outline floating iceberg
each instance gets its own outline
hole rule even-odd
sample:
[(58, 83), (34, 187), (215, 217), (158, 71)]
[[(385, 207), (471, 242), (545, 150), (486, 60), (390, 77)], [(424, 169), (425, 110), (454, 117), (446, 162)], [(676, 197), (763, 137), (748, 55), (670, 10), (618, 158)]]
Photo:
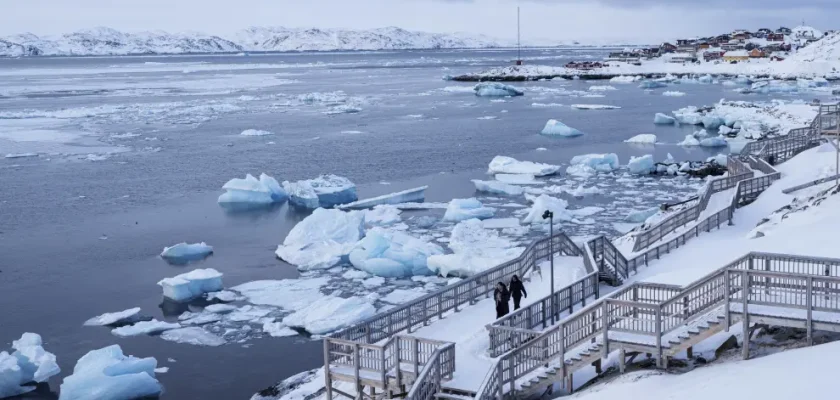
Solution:
[(162, 387), (155, 378), (156, 359), (151, 357), (142, 359), (124, 355), (119, 345), (114, 345), (97, 350), (91, 351), (77, 361), (72, 375), (65, 378), (60, 388), (60, 400), (128, 400), (156, 396), (162, 392)]
[(625, 140), (625, 143), (640, 144), (656, 144), (657, 136), (653, 134), (641, 134), (633, 137), (629, 139)]
[(241, 136), (264, 136), (273, 135), (274, 133), (267, 131), (263, 130), (251, 129), (247, 129), (240, 133)]
[(704, 84), (709, 84), (713, 83), (714, 80), (712, 76), (707, 74), (707, 75), (702, 76), (697, 79), (698, 82)]
[(521, 96), (525, 94), (523, 91), (512, 86), (494, 82), (478, 83), (473, 89), (476, 95), (476, 96), (487, 97)]
[(737, 130), (731, 128), (725, 125), (723, 125), (719, 127), (718, 132), (723, 135), (726, 135), (735, 132), (737, 132)]
[(206, 346), (213, 347), (220, 346), (226, 343), (225, 339), (207, 331), (200, 327), (186, 327), (176, 329), (168, 330), (162, 333), (160, 337), (165, 340), (177, 343), (188, 344), (199, 346)]
[(213, 247), (203, 242), (199, 243), (189, 244), (183, 242), (170, 247), (165, 247), (160, 256), (168, 261), (177, 262), (185, 262), (203, 259), (213, 253)]
[(434, 273), (427, 267), (427, 260), (429, 256), (443, 254), (443, 249), (436, 245), (416, 238), (404, 233), (389, 231), (379, 228), (373, 228), (367, 232), (365, 238), (359, 241), (355, 248), (349, 254), (349, 259), (353, 266), (361, 270), (380, 277), (390, 277), (401, 278), (419, 275), (430, 275)]
[(531, 209), (523, 220), (523, 223), (530, 224), (545, 224), (549, 223), (549, 220), (544, 220), (543, 215), (545, 211), (552, 211), (554, 222), (565, 221), (570, 221), (574, 219), (574, 216), (567, 210), (568, 202), (562, 199), (551, 197), (547, 195), (541, 195), (535, 199)]
[(493, 174), (529, 174), (538, 177), (552, 175), (559, 171), (559, 166), (527, 161), (519, 161), (511, 157), (499, 156), (495, 156), (489, 165), (488, 173)]
[(752, 79), (749, 77), (744, 75), (740, 75), (734, 79), (734, 82), (741, 84), (747, 85), (752, 84)]
[(544, 183), (535, 179), (535, 176), (531, 174), (496, 174), (495, 178), (497, 181), (509, 184), (524, 185), (538, 185)]
[(472, 180), (475, 186), (477, 191), (495, 194), (514, 196), (522, 195), (525, 190), (521, 187), (497, 181), (492, 181)]
[(294, 182), (283, 181), (283, 187), (289, 194), (291, 204), (305, 208), (314, 209), (320, 207), (331, 207), (354, 202), (358, 199), (356, 192), (356, 186), (349, 179), (335, 175), (327, 174), (313, 179)]
[(12, 342), (12, 347), (15, 351), (11, 354), (5, 351), (0, 352), (0, 399), (30, 392), (36, 389), (35, 383), (47, 382), (49, 378), (60, 373), (60, 369), (57, 364), (55, 355), (46, 351), (43, 347), (41, 336), (34, 333), (24, 333), (21, 338)]
[(705, 147), (724, 147), (729, 145), (723, 136), (718, 136), (716, 137), (712, 137), (706, 138), (700, 141), (698, 145)]
[(497, 229), (516, 228), (521, 226), (517, 218), (495, 218), (491, 219), (482, 220), (482, 227), (486, 229)]
[(290, 327), (304, 328), (308, 333), (319, 335), (328, 333), (346, 327), (370, 317), (376, 314), (376, 308), (364, 298), (359, 297), (343, 298), (332, 296), (327, 296), (319, 299), (305, 308), (299, 310), (283, 319), (283, 324)]
[(640, 157), (631, 157), (628, 167), (631, 174), (642, 175), (646, 175), (651, 173), (654, 169), (654, 161), (652, 155), (648, 154)]
[(453, 229), (450, 238), (449, 247), (455, 253), (451, 254), (429, 256), (427, 261), (430, 269), (442, 276), (455, 276), (466, 277), (486, 270), (517, 257), (521, 254), (523, 248), (514, 246), (509, 240), (501, 238), (496, 231), (483, 228), (482, 222), (476, 218), (458, 223)]
[(653, 81), (649, 80), (647, 81), (643, 81), (639, 86), (639, 88), (644, 89), (651, 89), (662, 88), (667, 86), (668, 85), (664, 83), (659, 81)]
[(132, 325), (128, 325), (112, 329), (112, 334), (119, 337), (128, 337), (158, 333), (173, 329), (179, 328), (182, 326), (177, 323), (170, 323), (169, 322), (154, 320), (148, 321), (141, 321)]
[(682, 124), (694, 125), (698, 125), (702, 124), (702, 120), (703, 116), (698, 112), (698, 108), (693, 106), (689, 106), (675, 111), (673, 113), (677, 121)]
[(338, 264), (345, 259), (354, 246), (364, 235), (364, 228), (365, 222), (364, 213), (357, 211), (346, 212), (339, 210), (318, 208), (309, 216), (299, 223), (289, 232), (282, 245), (278, 246), (276, 254), (280, 259), (297, 266), (299, 270), (324, 269), (330, 268)]
[(139, 319), (140, 307), (135, 307), (135, 308), (113, 313), (106, 313), (90, 319), (83, 324), (86, 326), (105, 326), (137, 322)]
[(587, 196), (599, 194), (603, 194), (605, 192), (597, 186), (593, 186), (586, 189), (581, 183), (577, 188), (566, 192), (570, 195), (577, 198), (582, 198)]
[(610, 79), (609, 82), (612, 83), (628, 84), (637, 82), (643, 79), (641, 76), (618, 76)]
[(249, 174), (243, 179), (237, 178), (231, 179), (221, 188), (227, 191), (218, 198), (219, 205), (234, 207), (243, 207), (262, 206), (285, 201), (288, 196), (286, 192), (274, 178), (263, 173), (258, 179)]
[(493, 217), (495, 210), (492, 208), (484, 207), (482, 203), (475, 198), (470, 198), (468, 199), (454, 199), (450, 201), (443, 218), (446, 221), (462, 221), (475, 218), (480, 219), (485, 219)]
[(390, 205), (413, 202), (423, 202), (425, 199), (425, 191), (429, 186), (424, 186), (398, 192), (361, 200), (339, 206), (342, 209), (364, 209), (373, 207), (377, 205)]
[(649, 209), (630, 213), (626, 218), (625, 216), (625, 221), (633, 223), (642, 223), (646, 221), (650, 217), (659, 212), (659, 207), (654, 207)]
[(402, 210), (396, 207), (389, 205), (378, 205), (370, 209), (364, 211), (364, 215), (365, 223), (369, 225), (374, 225), (382, 226), (391, 225), (401, 221), (401, 216)]
[(654, 124), (661, 125), (671, 125), (676, 124), (676, 119), (665, 114), (661, 113), (657, 113), (655, 116), (654, 120)]
[(662, 93), (663, 96), (674, 97), (680, 97), (685, 96), (685, 93), (680, 91), (666, 91)]
[(567, 168), (566, 174), (582, 176), (590, 175), (599, 172), (610, 172), (619, 168), (619, 163), (618, 156), (612, 152), (608, 154), (589, 154), (576, 156), (572, 158), (570, 167)]
[(321, 288), (329, 283), (329, 277), (318, 277), (320, 278), (272, 280), (264, 280), (248, 282), (231, 288), (244, 296), (252, 304), (276, 307), (292, 311), (304, 308), (322, 296)]
[(622, 109), (618, 106), (609, 105), (587, 104), (574, 104), (570, 106), (575, 109), (584, 110), (607, 110)]
[(572, 137), (584, 135), (581, 131), (570, 127), (555, 119), (550, 119), (546, 124), (541, 133), (542, 135), (555, 136)]
[(722, 154), (718, 154), (718, 155), (711, 157), (707, 158), (707, 162), (714, 162), (721, 166), (727, 166), (728, 161), (728, 157), (726, 155)]
[(681, 142), (677, 144), (683, 146), (699, 146), (701, 142), (697, 140), (694, 136), (695, 135), (686, 135), (685, 139)]
[(286, 326), (280, 322), (265, 322), (262, 327), (263, 331), (268, 334), (272, 337), (280, 337), (297, 336), (298, 332)]
[(168, 298), (177, 302), (182, 302), (190, 300), (200, 296), (205, 293), (219, 291), (223, 289), (222, 278), (223, 274), (213, 269), (197, 269), (192, 271), (159, 281), (157, 284), (163, 288), (163, 295)]
[(720, 127), (724, 124), (724, 120), (716, 116), (710, 116), (708, 115), (702, 118), (702, 123), (705, 129), (711, 130), (716, 129)]

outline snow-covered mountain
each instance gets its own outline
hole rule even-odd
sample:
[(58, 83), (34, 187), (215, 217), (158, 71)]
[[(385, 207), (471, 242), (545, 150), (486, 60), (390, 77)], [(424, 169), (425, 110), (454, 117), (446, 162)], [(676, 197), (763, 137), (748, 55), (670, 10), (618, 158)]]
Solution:
[(466, 48), (485, 48), (511, 45), (483, 36), (463, 33), (441, 34), (409, 31), (394, 27), (366, 30), (320, 29), (293, 29), (281, 27), (254, 27), (240, 31), (230, 39), (199, 33), (183, 33), (175, 34), (164, 32), (127, 33), (108, 28), (101, 27), (66, 34), (54, 37), (40, 37), (29, 33), (0, 38), (0, 56), (47, 55), (99, 55), (225, 53), (247, 51), (303, 51), (413, 49)]

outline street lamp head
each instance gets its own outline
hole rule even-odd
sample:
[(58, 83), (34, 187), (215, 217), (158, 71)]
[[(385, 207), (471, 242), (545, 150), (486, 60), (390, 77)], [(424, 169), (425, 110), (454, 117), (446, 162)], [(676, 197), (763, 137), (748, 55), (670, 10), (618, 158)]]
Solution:
[(553, 212), (548, 210), (545, 210), (542, 216), (543, 219), (548, 219), (553, 218)]

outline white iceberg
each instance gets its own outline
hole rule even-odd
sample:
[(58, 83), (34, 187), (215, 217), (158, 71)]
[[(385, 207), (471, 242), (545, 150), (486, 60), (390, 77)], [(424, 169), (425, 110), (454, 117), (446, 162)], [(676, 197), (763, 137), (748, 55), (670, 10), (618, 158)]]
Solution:
[(364, 211), (365, 224), (376, 226), (383, 226), (392, 225), (401, 221), (401, 216), (402, 210), (394, 206), (388, 205), (378, 205), (370, 209)]
[(719, 127), (718, 132), (723, 135), (726, 135), (737, 131), (725, 125), (723, 125)]
[(639, 86), (639, 88), (644, 89), (651, 89), (662, 88), (668, 86), (665, 83), (657, 81), (647, 80), (649, 81), (643, 81)]
[(659, 212), (659, 207), (654, 207), (649, 209), (640, 211), (632, 212), (625, 217), (625, 221), (633, 223), (642, 223), (646, 221), (650, 217)]
[(697, 140), (694, 136), (695, 135), (686, 135), (685, 139), (681, 142), (677, 144), (683, 146), (699, 146), (701, 142)]
[(165, 247), (160, 256), (167, 260), (177, 262), (185, 262), (203, 259), (213, 253), (213, 247), (203, 242), (199, 243), (189, 244), (183, 242), (169, 247)]
[(622, 109), (618, 106), (609, 105), (589, 104), (574, 104), (570, 106), (575, 109), (584, 110), (607, 110)]
[(678, 97), (685, 96), (685, 93), (680, 91), (666, 91), (662, 93), (663, 96), (674, 97)]
[(477, 191), (495, 194), (514, 196), (522, 195), (525, 190), (521, 187), (497, 181), (492, 181), (472, 180), (475, 186)]
[(274, 133), (268, 131), (262, 130), (252, 129), (248, 129), (243, 131), (239, 134), (242, 136), (264, 136), (273, 135)]
[(707, 75), (702, 76), (697, 79), (698, 82), (704, 84), (711, 84), (713, 81), (714, 80), (712, 76), (707, 74)]
[(481, 221), (483, 228), (488, 229), (499, 229), (516, 228), (520, 227), (519, 219), (515, 218), (494, 218)]
[(376, 314), (376, 308), (364, 298), (359, 297), (343, 298), (332, 296), (327, 296), (319, 299), (308, 306), (293, 313), (283, 319), (283, 324), (290, 327), (302, 328), (312, 334), (319, 335), (328, 333), (346, 327), (370, 317)]
[(249, 174), (244, 179), (236, 178), (232, 179), (223, 185), (222, 189), (227, 191), (218, 197), (218, 203), (224, 206), (238, 207), (261, 206), (268, 205), (285, 201), (288, 196), (286, 192), (274, 178), (263, 173), (258, 179)]
[(265, 322), (262, 328), (263, 332), (267, 333), (272, 337), (280, 337), (297, 336), (298, 332), (286, 326), (281, 322)]
[(544, 211), (552, 211), (554, 222), (565, 221), (572, 221), (576, 217), (567, 209), (568, 205), (567, 201), (562, 199), (551, 197), (547, 195), (541, 195), (535, 199), (531, 208), (523, 220), (524, 224), (546, 224), (550, 221), (543, 219)]
[(329, 277), (318, 277), (320, 278), (272, 280), (264, 280), (248, 282), (231, 288), (245, 297), (247, 301), (253, 304), (277, 307), (292, 311), (303, 308), (322, 297), (321, 288), (329, 283)]
[(377, 205), (392, 205), (413, 202), (423, 202), (425, 199), (425, 191), (429, 186), (423, 186), (416, 188), (410, 189), (398, 192), (361, 200), (339, 206), (342, 209), (364, 209), (373, 207)]
[(525, 95), (523, 91), (512, 86), (494, 82), (484, 82), (476, 85), (473, 89), (476, 96), (487, 97), (505, 97), (520, 96)]
[(676, 119), (665, 114), (661, 113), (656, 113), (654, 120), (654, 124), (661, 125), (672, 125), (676, 123)]
[(462, 221), (474, 218), (481, 219), (485, 219), (493, 217), (495, 210), (489, 207), (484, 207), (482, 203), (475, 198), (470, 198), (468, 199), (454, 199), (450, 201), (443, 218), (446, 221)]
[(443, 249), (435, 244), (423, 241), (404, 233), (391, 231), (380, 228), (374, 228), (368, 231), (366, 235), (349, 254), (349, 260), (354, 267), (376, 276), (400, 278), (418, 275), (431, 275), (434, 273), (427, 267), (427, 258), (433, 255), (443, 254)]
[(675, 111), (673, 113), (676, 119), (680, 124), (697, 125), (702, 124), (702, 120), (703, 116), (698, 112), (698, 108), (693, 106), (689, 106)]
[(11, 354), (5, 351), (0, 352), (0, 399), (30, 392), (36, 389), (36, 386), (30, 384), (46, 382), (52, 377), (60, 373), (60, 369), (57, 364), (55, 355), (46, 351), (43, 347), (41, 336), (34, 333), (24, 333), (21, 338), (12, 342), (12, 347), (15, 351)]
[(91, 318), (84, 323), (85, 326), (104, 326), (134, 322), (138, 321), (139, 315), (142, 308), (138, 307), (133, 308), (118, 312), (110, 313), (105, 313), (96, 317)]
[(706, 138), (700, 141), (698, 145), (705, 147), (724, 147), (729, 145), (723, 136), (718, 136), (716, 137), (712, 137)]
[(654, 161), (652, 155), (648, 154), (640, 157), (631, 157), (628, 166), (629, 170), (631, 174), (640, 175), (646, 175), (651, 173), (654, 169)]
[(275, 252), (280, 259), (297, 266), (300, 270), (323, 269), (330, 268), (342, 262), (360, 239), (364, 236), (365, 214), (359, 211), (353, 211), (347, 212), (335, 209), (328, 209), (318, 208), (309, 216), (295, 226)]
[(657, 136), (653, 134), (640, 134), (624, 141), (626, 143), (641, 144), (656, 144)]
[(702, 118), (702, 123), (705, 129), (710, 130), (716, 129), (720, 127), (724, 124), (724, 120), (716, 116), (707, 115)]
[(570, 162), (571, 166), (567, 168), (566, 173), (571, 175), (584, 176), (591, 175), (598, 172), (610, 172), (619, 168), (619, 163), (618, 156), (612, 152), (607, 154), (590, 154), (575, 156)]
[(524, 248), (518, 247), (513, 247), (513, 243), (500, 237), (497, 231), (483, 228), (481, 220), (472, 219), (458, 223), (452, 230), (448, 247), (455, 253), (451, 254), (429, 256), (427, 262), (431, 270), (442, 276), (457, 276), (464, 277), (482, 272), (519, 256)]
[(620, 76), (614, 77), (609, 80), (610, 83), (616, 83), (625, 84), (634, 83), (644, 79), (640, 76), (621, 75), (623, 76)]
[(578, 198), (582, 198), (587, 196), (599, 194), (603, 194), (604, 192), (600, 187), (594, 186), (586, 188), (581, 184), (576, 188), (570, 191), (565, 191), (572, 196)]
[(200, 327), (186, 327), (164, 331), (160, 336), (164, 340), (184, 344), (188, 344), (198, 346), (203, 346), (214, 347), (226, 344), (226, 340), (225, 339), (207, 331)]
[(348, 179), (340, 176), (330, 174), (326, 174), (313, 179), (294, 182), (283, 181), (283, 188), (289, 193), (290, 199), (290, 203), (300, 207), (312, 209), (320, 207), (331, 207), (354, 202), (358, 200), (355, 184)]
[(584, 133), (568, 126), (559, 121), (554, 119), (550, 119), (546, 124), (540, 134), (551, 136), (556, 136), (571, 137), (580, 136)]
[(142, 359), (124, 355), (119, 345), (114, 345), (97, 350), (91, 351), (77, 361), (72, 375), (66, 377), (61, 385), (59, 400), (128, 400), (156, 396), (162, 392), (162, 387), (155, 377), (156, 359), (151, 357)]
[(222, 278), (223, 274), (213, 269), (197, 269), (192, 271), (159, 281), (157, 284), (163, 288), (163, 295), (168, 298), (177, 302), (182, 302), (194, 299), (206, 293), (219, 291), (223, 289)]
[(145, 335), (163, 332), (167, 330), (175, 329), (181, 327), (181, 325), (177, 323), (170, 323), (153, 319), (149, 321), (141, 321), (132, 325), (128, 325), (112, 329), (112, 334), (119, 337), (128, 337), (141, 335)]
[(496, 174), (494, 177), (497, 181), (509, 184), (524, 185), (538, 185), (544, 183), (535, 179), (535, 176), (531, 174)]
[(527, 161), (519, 161), (513, 158), (504, 156), (497, 156), (489, 163), (488, 174), (528, 174), (538, 177), (552, 175), (558, 172), (559, 166)]
[(722, 154), (718, 154), (718, 155), (711, 157), (707, 158), (707, 162), (714, 162), (721, 166), (727, 166), (728, 161), (728, 157), (726, 155)]

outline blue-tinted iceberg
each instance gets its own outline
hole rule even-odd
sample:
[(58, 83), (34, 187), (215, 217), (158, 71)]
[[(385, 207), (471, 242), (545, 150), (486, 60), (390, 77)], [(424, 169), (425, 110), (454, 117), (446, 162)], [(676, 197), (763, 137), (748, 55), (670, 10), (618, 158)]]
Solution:
[(385, 230), (381, 228), (373, 228), (367, 232), (365, 238), (359, 241), (349, 255), (349, 260), (355, 268), (377, 276), (384, 277), (403, 278), (418, 275), (430, 275), (434, 273), (428, 268), (427, 262), (428, 256), (443, 254), (443, 249), (436, 245), (408, 235), (404, 233)]
[(634, 212), (630, 213), (626, 218), (625, 216), (625, 221), (633, 223), (642, 223), (646, 221), (650, 217), (657, 213), (659, 210), (659, 208), (655, 207), (646, 210)]
[(675, 111), (673, 113), (676, 119), (680, 124), (697, 125), (702, 124), (702, 115), (698, 112), (698, 108), (693, 106), (689, 106)]
[(723, 125), (725, 121), (719, 117), (715, 116), (711, 116), (707, 115), (702, 118), (702, 123), (705, 129), (712, 130), (717, 129)]
[(105, 313), (96, 317), (91, 318), (84, 323), (85, 326), (104, 326), (138, 322), (139, 321), (141, 308), (139, 307), (133, 308), (118, 312), (110, 313)]
[(523, 248), (514, 246), (512, 242), (499, 236), (495, 230), (484, 228), (481, 221), (476, 218), (458, 223), (452, 230), (449, 245), (454, 254), (431, 255), (427, 260), (430, 270), (442, 276), (459, 276), (464, 277), (474, 275), (517, 257), (521, 254)]
[(677, 145), (686, 146), (698, 146), (700, 145), (700, 141), (693, 135), (686, 135), (685, 139)]
[(519, 161), (513, 158), (504, 156), (497, 156), (489, 163), (488, 174), (527, 174), (539, 177), (552, 175), (558, 172), (559, 166), (527, 161)]
[(606, 154), (590, 154), (575, 156), (570, 162), (571, 165), (567, 168), (566, 173), (571, 175), (582, 176), (591, 175), (600, 172), (610, 172), (619, 168), (619, 160), (617, 155), (613, 153)]
[(60, 369), (57, 364), (55, 355), (46, 351), (42, 346), (43, 344), (40, 335), (33, 333), (24, 333), (21, 338), (12, 342), (12, 348), (14, 352), (10, 354), (6, 351), (0, 352), (0, 399), (34, 391), (36, 387), (34, 384), (48, 381), (50, 377), (60, 374)]
[(672, 125), (676, 123), (676, 119), (665, 114), (661, 113), (657, 113), (655, 116), (654, 120), (654, 124), (661, 125)]
[(288, 196), (286, 192), (274, 178), (263, 173), (258, 179), (248, 173), (244, 179), (236, 178), (230, 180), (222, 188), (227, 191), (218, 198), (218, 203), (224, 206), (238, 207), (261, 206), (284, 202)]
[(724, 147), (728, 145), (727, 142), (723, 136), (719, 136), (713, 137), (706, 138), (700, 141), (699, 145), (705, 147)]
[(629, 170), (631, 174), (642, 175), (646, 175), (651, 173), (654, 169), (654, 161), (652, 155), (648, 154), (640, 157), (631, 157), (628, 166)]
[(134, 324), (119, 327), (112, 330), (112, 334), (119, 337), (128, 337), (158, 333), (173, 329), (179, 328), (182, 326), (177, 323), (170, 323), (153, 319), (149, 321), (141, 321)]
[(478, 83), (474, 88), (475, 96), (488, 97), (499, 97), (520, 96), (524, 95), (524, 91), (521, 90), (512, 86), (494, 82)]
[(129, 400), (159, 395), (162, 391), (162, 387), (155, 377), (156, 359), (151, 357), (143, 359), (124, 355), (119, 345), (113, 345), (97, 350), (91, 351), (77, 361), (72, 375), (66, 377), (61, 385), (59, 400)]
[(158, 285), (162, 287), (163, 291), (163, 295), (167, 298), (177, 302), (182, 302), (194, 299), (206, 293), (219, 291), (223, 289), (222, 278), (223, 274), (211, 268), (206, 269), (197, 269), (192, 271), (159, 281)]
[(472, 180), (475, 186), (477, 191), (494, 194), (515, 196), (522, 195), (525, 190), (521, 187), (497, 181), (492, 181)]
[(443, 218), (446, 221), (462, 221), (475, 218), (478, 219), (483, 219), (492, 218), (495, 212), (493, 208), (483, 206), (481, 202), (475, 198), (470, 198), (468, 199), (454, 199), (450, 201)]
[(366, 298), (358, 297), (343, 298), (332, 296), (327, 296), (319, 299), (307, 306), (285, 317), (282, 322), (289, 327), (303, 328), (311, 334), (320, 335), (338, 330), (370, 317), (376, 314), (376, 309)]
[(160, 256), (169, 261), (180, 263), (203, 259), (213, 253), (213, 247), (203, 242), (199, 243), (189, 244), (183, 242), (170, 247), (165, 247)]
[(341, 205), (339, 208), (344, 209), (362, 209), (371, 208), (378, 205), (390, 205), (406, 203), (420, 202), (424, 202), (425, 198), (425, 191), (429, 186), (423, 186), (421, 187), (415, 188), (371, 198), (360, 200), (350, 203)]
[(659, 81), (655, 81), (649, 80), (647, 81), (643, 81), (639, 86), (639, 88), (646, 89), (651, 89), (662, 88), (667, 86), (667, 84)]
[(549, 136), (556, 136), (571, 137), (580, 136), (584, 133), (568, 126), (559, 121), (554, 119), (550, 119), (546, 124), (541, 133), (541, 134)]
[(353, 211), (347, 212), (335, 209), (327, 209), (319, 208), (293, 228), (275, 252), (280, 259), (297, 266), (299, 270), (324, 269), (332, 267), (344, 261), (357, 242), (364, 236), (365, 214), (360, 211)]
[(346, 178), (330, 174), (326, 174), (313, 179), (294, 182), (283, 182), (283, 187), (289, 194), (291, 204), (305, 208), (314, 209), (320, 207), (326, 208), (354, 202), (358, 200), (355, 184)]
[(696, 80), (700, 83), (706, 84), (710, 84), (713, 83), (714, 80), (712, 76), (710, 75), (705, 75), (700, 77)]

